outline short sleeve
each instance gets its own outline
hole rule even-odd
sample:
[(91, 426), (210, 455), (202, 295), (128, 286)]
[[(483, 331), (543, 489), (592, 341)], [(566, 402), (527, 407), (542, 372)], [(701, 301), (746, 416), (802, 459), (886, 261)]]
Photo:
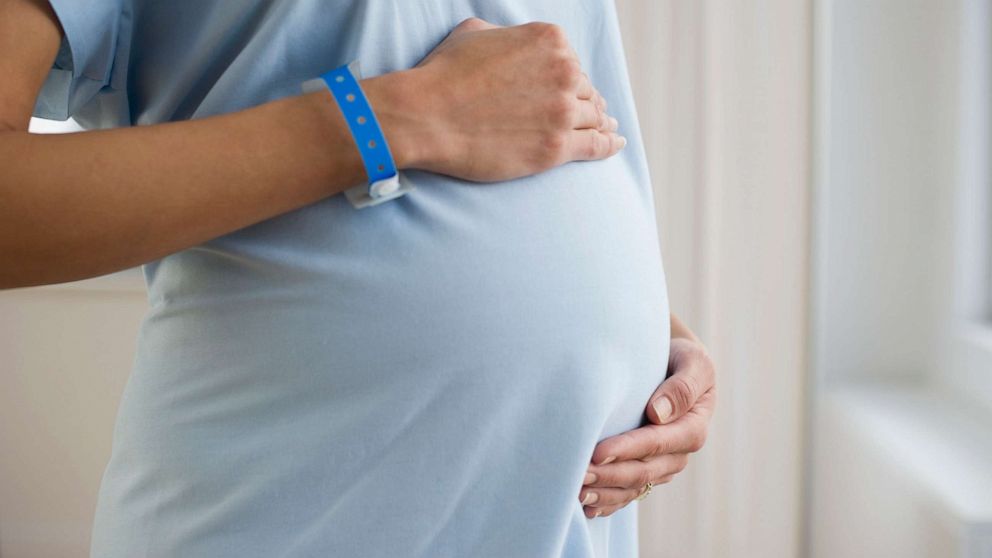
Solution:
[(100, 103), (100, 96), (110, 95), (120, 97), (125, 90), (131, 32), (131, 0), (95, 0), (83, 2), (76, 0), (49, 0), (52, 7), (65, 32), (56, 58), (37, 99), (33, 116), (46, 119), (64, 120), (77, 114), (92, 103)]

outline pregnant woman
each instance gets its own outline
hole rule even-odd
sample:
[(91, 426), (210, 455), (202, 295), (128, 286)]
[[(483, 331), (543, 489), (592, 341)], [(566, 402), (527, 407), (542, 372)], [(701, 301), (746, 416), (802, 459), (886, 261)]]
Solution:
[[(714, 401), (713, 366), (699, 340), (669, 313), (649, 180), (611, 1), (536, 2), (531, 0), (150, 1), (0, 0), (0, 159), (0, 245), (4, 288), (68, 281), (143, 264), (150, 305), (116, 421), (113, 450), (99, 493), (92, 543), (93, 557), (387, 556), (392, 557), (634, 557), (637, 550), (637, 499), (678, 473), (702, 443)], [(388, 149), (405, 186), (398, 197), (359, 208), (343, 193), (371, 179), (351, 125), (378, 126)], [(303, 93), (300, 85), (354, 60), (362, 67), (358, 102), (367, 102), (376, 120), (350, 121), (342, 100), (326, 86)], [(91, 131), (54, 137), (26, 134), (30, 115), (58, 119), (72, 116)]]

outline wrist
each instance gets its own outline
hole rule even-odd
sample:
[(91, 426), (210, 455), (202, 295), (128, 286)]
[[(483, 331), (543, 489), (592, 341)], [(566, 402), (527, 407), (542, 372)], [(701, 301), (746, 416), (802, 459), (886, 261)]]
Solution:
[(438, 146), (436, 128), (430, 115), (430, 103), (424, 99), (425, 92), (430, 90), (425, 86), (425, 77), (421, 71), (416, 69), (394, 72), (362, 80), (361, 85), (388, 144), (397, 169), (425, 168), (434, 157)]

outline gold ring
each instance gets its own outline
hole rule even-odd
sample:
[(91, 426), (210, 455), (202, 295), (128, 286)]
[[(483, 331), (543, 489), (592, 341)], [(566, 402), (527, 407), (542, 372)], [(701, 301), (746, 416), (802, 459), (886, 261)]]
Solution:
[(639, 501), (647, 497), (651, 492), (654, 485), (649, 481), (642, 489), (641, 493), (635, 499)]

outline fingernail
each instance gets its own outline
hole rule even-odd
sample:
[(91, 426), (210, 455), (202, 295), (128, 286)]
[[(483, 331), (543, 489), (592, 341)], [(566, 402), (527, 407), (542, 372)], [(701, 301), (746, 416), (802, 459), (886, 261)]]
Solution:
[(660, 421), (663, 422), (667, 421), (672, 412), (672, 405), (668, 398), (668, 397), (663, 396), (654, 402), (654, 409)]
[(594, 515), (594, 517), (599, 517), (602, 513), (602, 511), (601, 510), (597, 510)]
[(616, 458), (615, 456), (609, 456), (600, 462), (598, 465), (605, 465), (613, 462)]
[(583, 485), (587, 485), (593, 483), (597, 480), (597, 475), (593, 473), (589, 472), (587, 472), (584, 478)]
[[(610, 129), (614, 131), (618, 129), (618, 122), (616, 118), (611, 116), (609, 119)], [(625, 143), (625, 138), (624, 141)]]
[(586, 505), (593, 504), (598, 501), (598, 494), (594, 492), (587, 492), (584, 498), (581, 503), (581, 505)]
[(619, 138), (621, 146), (620, 148), (622, 149), (626, 146), (627, 142), (626, 138), (624, 136), (620, 136)]

